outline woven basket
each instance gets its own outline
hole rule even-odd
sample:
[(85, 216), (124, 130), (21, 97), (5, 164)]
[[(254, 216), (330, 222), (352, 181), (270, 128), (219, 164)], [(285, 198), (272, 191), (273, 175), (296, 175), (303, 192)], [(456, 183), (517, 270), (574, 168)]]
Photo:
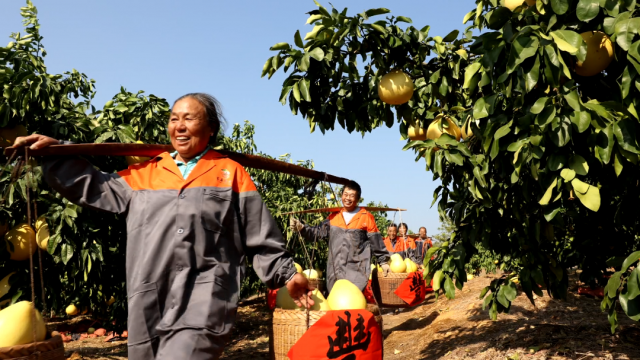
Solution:
[[(276, 308), (273, 313), (273, 318), (272, 325), (269, 330), (270, 342), (270, 348), (269, 352), (271, 360), (288, 360), (288, 352), (303, 335), (307, 330), (307, 312), (299, 310), (287, 310)], [(379, 309), (376, 305), (368, 304), (366, 309), (373, 313), (382, 331), (383, 325), (383, 319), (380, 313)], [(308, 321), (309, 328), (321, 318), (327, 313), (324, 311), (310, 311)]]
[(65, 360), (63, 342), (61, 336), (57, 335), (44, 341), (30, 344), (18, 345), (16, 346), (0, 348), (0, 360)]
[(395, 291), (402, 283), (406, 279), (408, 274), (404, 273), (395, 273), (389, 272), (386, 277), (381, 273), (375, 272), (378, 276), (373, 276), (372, 287), (373, 292), (379, 305), (383, 307), (400, 308), (406, 308), (410, 306), (402, 299), (395, 294)]

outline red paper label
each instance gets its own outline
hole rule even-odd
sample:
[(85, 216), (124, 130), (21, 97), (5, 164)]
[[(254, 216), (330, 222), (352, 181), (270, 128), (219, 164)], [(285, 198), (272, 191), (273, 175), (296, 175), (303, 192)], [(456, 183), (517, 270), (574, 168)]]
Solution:
[(341, 310), (339, 311), (329, 311), (312, 326), (305, 333), (288, 352), (288, 357), (292, 360), (322, 360), (326, 359), (351, 360), (379, 360), (383, 358), (381, 330), (372, 313), (365, 310)]
[(414, 306), (419, 304), (423, 302), (426, 296), (426, 289), (425, 282), (420, 272), (409, 273), (407, 277), (395, 291), (394, 293), (403, 300), (410, 306)]

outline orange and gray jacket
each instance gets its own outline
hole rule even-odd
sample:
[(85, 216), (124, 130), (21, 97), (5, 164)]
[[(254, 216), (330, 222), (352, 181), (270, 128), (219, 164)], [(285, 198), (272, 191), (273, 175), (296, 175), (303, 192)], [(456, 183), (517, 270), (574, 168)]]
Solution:
[(301, 232), (304, 238), (309, 241), (328, 238), (329, 244), (329, 250), (326, 273), (327, 286), (329, 291), (338, 279), (347, 279), (362, 290), (366, 287), (369, 279), (372, 250), (381, 265), (389, 260), (389, 254), (385, 247), (372, 214), (362, 208), (353, 217), (347, 225), (341, 212), (332, 213), (323, 223), (316, 227), (305, 226)]
[(154, 358), (157, 349), (152, 345), (159, 335), (174, 333), (183, 329), (203, 329), (207, 334), (227, 335), (234, 323), (246, 256), (252, 259), (256, 274), (271, 288), (281, 288), (296, 272), (293, 261), (287, 252), (281, 233), (258, 193), (248, 173), (237, 163), (210, 149), (199, 162), (185, 181), (170, 153), (164, 153), (149, 161), (131, 166), (126, 170), (113, 174), (99, 172), (87, 161), (77, 158), (50, 158), (45, 160), (44, 169), (47, 182), (57, 191), (72, 202), (85, 207), (116, 213), (127, 213), (127, 239), (126, 268), (129, 315), (129, 358), (136, 359)]

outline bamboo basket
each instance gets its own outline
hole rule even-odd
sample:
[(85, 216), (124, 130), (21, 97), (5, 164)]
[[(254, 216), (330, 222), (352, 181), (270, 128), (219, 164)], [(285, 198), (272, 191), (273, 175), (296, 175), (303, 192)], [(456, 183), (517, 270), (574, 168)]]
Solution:
[[(270, 342), (270, 359), (275, 360), (288, 360), (288, 352), (303, 335), (307, 330), (307, 312), (299, 310), (287, 310), (276, 308), (273, 313), (272, 325), (269, 330)], [(374, 314), (376, 320), (382, 331), (383, 325), (383, 319), (377, 305), (367, 304), (367, 310)], [(310, 327), (316, 323), (320, 318), (327, 313), (324, 311), (309, 311), (308, 325)]]
[(374, 275), (378, 275), (371, 278), (376, 280), (373, 280), (371, 285), (374, 295), (378, 303), (381, 307), (400, 308), (404, 308), (411, 307), (404, 300), (396, 295), (395, 291), (402, 283), (406, 279), (408, 275), (407, 273), (395, 273), (389, 272), (385, 278), (381, 272), (374, 271)]
[(9, 347), (0, 348), (0, 360), (66, 360), (63, 342), (60, 335), (57, 335), (44, 341), (28, 344), (20, 345)]

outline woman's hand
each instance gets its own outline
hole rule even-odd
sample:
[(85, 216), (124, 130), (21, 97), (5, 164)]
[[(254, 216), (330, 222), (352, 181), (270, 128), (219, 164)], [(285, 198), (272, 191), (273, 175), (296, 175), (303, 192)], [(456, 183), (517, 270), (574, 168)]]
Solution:
[(35, 134), (29, 135), (30, 136), (21, 137), (17, 137), (14, 142), (13, 147), (17, 147), (26, 146), (30, 145), (29, 149), (33, 150), (45, 148), (51, 145), (58, 145), (59, 141), (53, 138), (43, 135)]
[(310, 308), (315, 302), (311, 299), (312, 291), (309, 287), (308, 281), (301, 273), (296, 273), (292, 279), (287, 282), (286, 286), (289, 294), (296, 304), (296, 306)]

